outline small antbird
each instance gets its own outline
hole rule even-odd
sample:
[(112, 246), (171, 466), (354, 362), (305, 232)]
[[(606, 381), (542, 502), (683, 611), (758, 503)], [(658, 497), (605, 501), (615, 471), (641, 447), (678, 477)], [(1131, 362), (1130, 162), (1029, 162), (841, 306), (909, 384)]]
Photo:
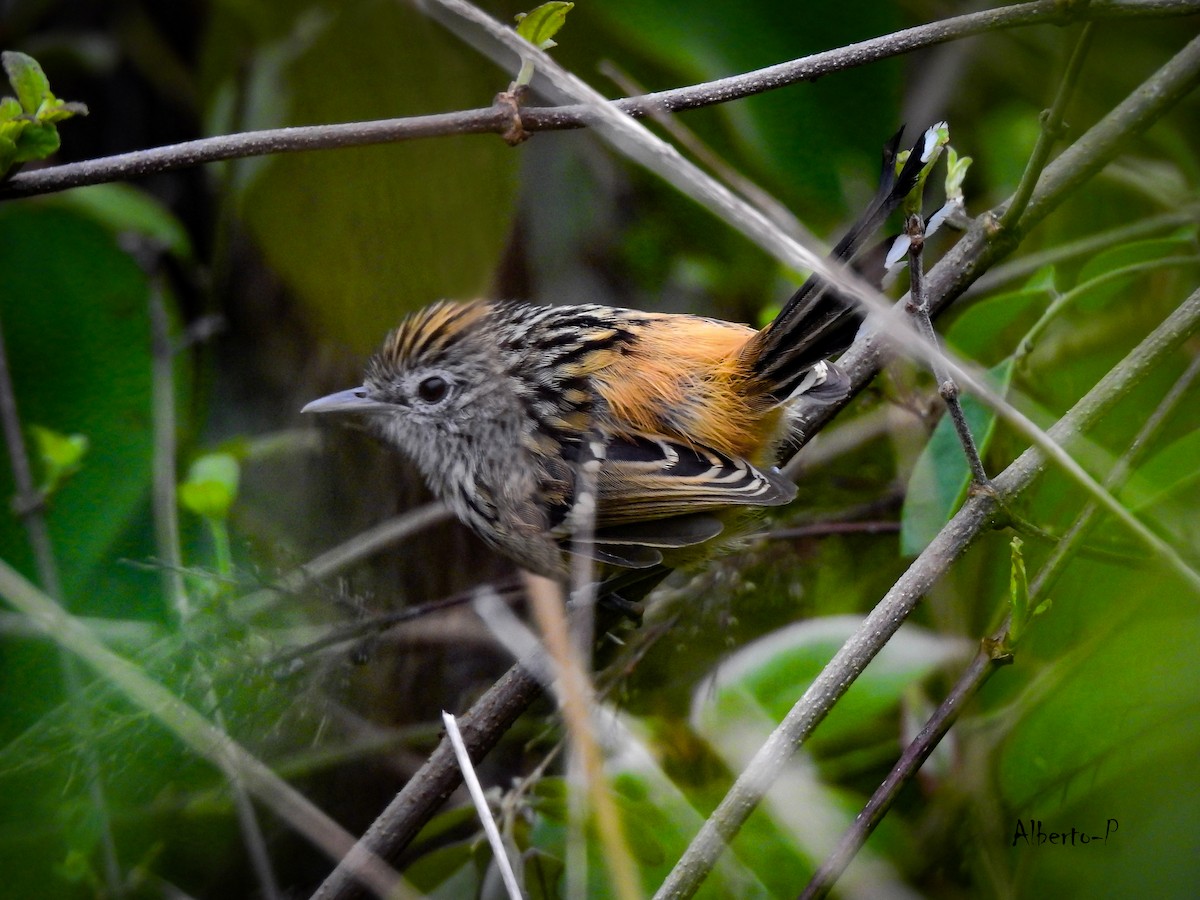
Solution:
[[(363, 385), (312, 401), (302, 411), (363, 413), (373, 433), (415, 461), (434, 493), (489, 544), (529, 570), (562, 580), (568, 571), (566, 552), (582, 550), (609, 567), (658, 571), (706, 556), (741, 530), (754, 510), (789, 503), (798, 489), (775, 468), (791, 427), (789, 404), (801, 395), (834, 402), (846, 393), (846, 378), (825, 359), (850, 345), (863, 317), (854, 304), (814, 277), (797, 292), (764, 330), (691, 315), (650, 313), (598, 305), (535, 306), (517, 302), (439, 302), (410, 316), (390, 333), (367, 367)], [(880, 191), (831, 256), (846, 261), (915, 186), (922, 165), (916, 148), (896, 172), (898, 133), (885, 150)]]

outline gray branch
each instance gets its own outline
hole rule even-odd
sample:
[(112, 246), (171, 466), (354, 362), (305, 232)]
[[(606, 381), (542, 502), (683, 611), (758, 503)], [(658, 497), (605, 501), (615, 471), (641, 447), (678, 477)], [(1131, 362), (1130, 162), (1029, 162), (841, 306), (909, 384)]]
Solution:
[[(467, 134), (504, 134), (514, 127), (514, 107), (498, 103), (489, 108), (395, 119), (273, 129), (220, 136), (18, 173), (0, 184), (0, 199), (48, 193), (79, 186), (130, 179), (218, 161), (284, 153), (388, 143), (434, 137)], [(1200, 12), (1200, 0), (1094, 0), (1090, 3), (1065, 3), (1058, 0), (1035, 1), (953, 17), (742, 74), (696, 85), (612, 101), (621, 112), (640, 118), (657, 111), (676, 112), (729, 102), (927, 47), (996, 30), (1050, 23), (1061, 25), (1076, 20), (1143, 18), (1189, 15)], [(557, 107), (518, 110), (520, 130), (528, 133), (579, 128), (592, 123), (595, 114), (583, 103)]]

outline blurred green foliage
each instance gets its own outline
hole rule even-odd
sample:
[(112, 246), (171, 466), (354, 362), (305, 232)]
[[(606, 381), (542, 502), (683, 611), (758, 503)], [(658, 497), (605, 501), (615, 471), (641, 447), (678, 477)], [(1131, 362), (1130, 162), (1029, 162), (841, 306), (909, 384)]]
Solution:
[[(442, 296), (517, 295), (542, 302), (591, 301), (760, 321), (796, 281), (758, 250), (579, 131), (540, 135), (513, 149), (492, 135), (439, 138), (378, 147), (261, 157), (0, 205), (0, 318), (18, 403), (68, 608), (189, 703), (223, 718), (228, 732), (349, 827), (361, 830), (434, 745), (436, 708), (463, 709), (509, 662), (469, 612), (446, 611), (387, 632), (294, 653), (340, 628), (450, 593), (504, 571), (475, 543), (448, 529), (402, 545), (330, 583), (286, 595), (261, 589), (279, 575), (424, 496), (407, 471), (343, 428), (319, 446), (295, 415), (304, 401), (357, 379), (362, 358), (404, 314)], [(1073, 559), (1014, 652), (899, 801), (842, 884), (935, 897), (1192, 896), (1199, 882), (1197, 599), (1116, 526), (1103, 524)], [(620, 753), (611, 761), (614, 791), (646, 890), (654, 889), (769, 731), (875, 602), (963, 501), (968, 471), (928, 375), (900, 360), (843, 417), (848, 429), (884, 422), (851, 448), (805, 472), (798, 503), (771, 526), (867, 522), (874, 531), (766, 538), (669, 587), (617, 659)], [(4, 40), (41, 61), (13, 78), (23, 123), (56, 103), (42, 72), (93, 112), (64, 131), (58, 160), (79, 159), (230, 131), (415, 115), (487, 106), (513, 80), (409, 6), (386, 0), (122, 4), (90, 12), (52, 0), (13, 3)], [(260, 897), (225, 781), (100, 680), (70, 703), (53, 646), (11, 615), (0, 618), (0, 869), (0, 897), (108, 897), (103, 846), (110, 831), (128, 896)], [(1005, 197), (1018, 182), (1072, 33), (1049, 26), (986, 36), (678, 117), (702, 142), (828, 238), (873, 191), (879, 148), (900, 123), (948, 119), (955, 147), (975, 160), (963, 187), (972, 216)], [(939, 326), (947, 341), (1041, 423), (1052, 423), (1198, 284), (1199, 109), (1192, 96), (1030, 236), (1020, 252), (1057, 251), (1074, 239), (1172, 212), (1176, 223), (1081, 254), (1067, 254), (959, 304)], [(966, 655), (1008, 610), (1014, 574), (1009, 534), (983, 534), (817, 731), (703, 888), (710, 897), (794, 896), (959, 673)], [(554, 57), (615, 96), (600, 66), (651, 91), (731, 75), (936, 18), (937, 4), (790, 4), (712, 0), (694, 3), (576, 3)], [(506, 793), (497, 812), (522, 856), (530, 897), (561, 897), (568, 820), (565, 783), (556, 768), (510, 791), (561, 737), (554, 716), (526, 716), (481, 773)], [(1200, 562), (1200, 405), (1193, 385), (1118, 495), (1195, 566)], [(177, 622), (152, 513), (154, 351), (148, 309), (155, 290), (169, 304), (182, 563), (194, 613)], [(1101, 25), (1068, 123), (1077, 136), (1181, 46), (1194, 19)], [(457, 806), (431, 821), (402, 863), (413, 883), (432, 897), (477, 896), (492, 873), (473, 811)], [(1102, 478), (1196, 353), (1194, 342), (1119, 403), (1077, 449), (1082, 463)], [(1018, 501), (1021, 516), (1053, 536), (1068, 528), (1086, 499), (1068, 479), (1050, 470)], [(284, 822), (266, 820), (269, 852), (281, 883), (301, 897), (328, 867)], [(1025, 444), (969, 397), (966, 412), (991, 473), (1010, 463)], [(1026, 846), (1013, 836), (1033, 819), (1052, 832), (1120, 827), (1105, 843), (1076, 848)], [(33, 556), (20, 519), (0, 515), (0, 557), (33, 578)], [(590, 893), (607, 895), (606, 861), (588, 833)], [(1051, 544), (1024, 534), (1023, 563), (1034, 578)], [(107, 802), (98, 808), (86, 790), (90, 765), (99, 764)], [(955, 237), (944, 227), (927, 248), (930, 263)], [(494, 3), (488, 9), (510, 23), (520, 5)], [(0, 467), (0, 496), (14, 494), (8, 465)]]

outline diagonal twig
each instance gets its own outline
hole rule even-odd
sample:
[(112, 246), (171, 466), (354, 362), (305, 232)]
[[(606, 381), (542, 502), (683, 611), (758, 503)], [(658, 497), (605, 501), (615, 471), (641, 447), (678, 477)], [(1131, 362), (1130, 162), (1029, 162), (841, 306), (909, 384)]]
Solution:
[[(994, 492), (971, 497), (880, 601), (806, 691), (736, 781), (656, 894), (656, 898), (690, 897), (695, 893), (723, 850), (794, 753), (913, 610), (921, 598), (990, 523), (1000, 501), (1017, 495), (1039, 476), (1047, 462), (1039, 449), (1030, 448), (993, 480)], [(1103, 378), (1050, 431), (1062, 441), (1076, 436), (1093, 424), (1136, 384), (1200, 329), (1200, 291), (1196, 292)]]
[[(1064, 3), (1060, 0), (1038, 0), (949, 18), (716, 81), (613, 101), (624, 114), (641, 117), (655, 110), (675, 112), (728, 102), (949, 41), (993, 31), (1045, 23), (1064, 24), (1073, 20), (1148, 18), (1188, 15), (1200, 12), (1200, 0), (1093, 0), (1089, 3)], [(79, 186), (123, 180), (225, 160), (282, 153), (367, 145), (463, 134), (503, 134), (513, 126), (511, 106), (496, 105), (489, 108), (407, 118), (274, 129), (207, 138), (167, 146), (17, 173), (0, 185), (0, 199), (53, 192)], [(589, 125), (592, 115), (584, 104), (561, 107), (521, 109), (520, 124), (526, 132), (572, 129)]]
[[(980, 650), (920, 732), (906, 748), (891, 771), (829, 855), (821, 864), (800, 896), (802, 900), (824, 897), (891, 807), (903, 786), (908, 783), (962, 714), (967, 704), (999, 668), (1012, 660), (1009, 650), (1010, 622), (1006, 622), (982, 644)], [(1104, 480), (1110, 491), (1119, 489), (1146, 448), (1200, 374), (1200, 360), (1198, 356), (1175, 383), (1142, 426), (1127, 450)], [(1088, 502), (1045, 563), (1030, 588), (1029, 608), (1034, 608), (1045, 598), (1068, 562), (1076, 555), (1083, 540), (1099, 520), (1097, 504)]]

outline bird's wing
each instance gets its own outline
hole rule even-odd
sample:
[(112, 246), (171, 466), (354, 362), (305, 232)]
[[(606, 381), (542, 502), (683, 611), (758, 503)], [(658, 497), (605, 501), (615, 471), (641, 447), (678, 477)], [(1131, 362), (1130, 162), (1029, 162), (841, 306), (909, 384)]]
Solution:
[(706, 447), (692, 446), (660, 437), (626, 435), (611, 437), (606, 441), (597, 479), (597, 529), (634, 524), (645, 527), (652, 521), (713, 511), (732, 506), (775, 506), (790, 502), (796, 495), (796, 486), (778, 471), (759, 468), (742, 458), (726, 455)]
[[(760, 507), (781, 505), (795, 498), (796, 486), (776, 470), (764, 470), (741, 458), (721, 454), (709, 448), (694, 447), (660, 437), (640, 435), (594, 436), (576, 447), (580, 458), (573, 460), (569, 495), (561, 508), (554, 534), (574, 552), (585, 552), (599, 561), (631, 568), (645, 568), (662, 562), (662, 551), (701, 544), (719, 535), (724, 527), (717, 513), (731, 507)], [(589, 531), (592, 535), (589, 547), (578, 540)]]

